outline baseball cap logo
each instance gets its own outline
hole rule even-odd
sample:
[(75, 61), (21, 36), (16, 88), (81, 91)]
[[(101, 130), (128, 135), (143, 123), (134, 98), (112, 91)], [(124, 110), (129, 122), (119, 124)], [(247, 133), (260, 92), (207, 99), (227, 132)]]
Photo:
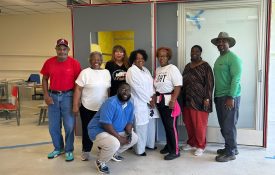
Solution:
[(61, 39), (57, 40), (57, 42), (56, 46), (65, 45), (63, 46), (70, 47), (68, 45), (68, 41), (64, 39)]

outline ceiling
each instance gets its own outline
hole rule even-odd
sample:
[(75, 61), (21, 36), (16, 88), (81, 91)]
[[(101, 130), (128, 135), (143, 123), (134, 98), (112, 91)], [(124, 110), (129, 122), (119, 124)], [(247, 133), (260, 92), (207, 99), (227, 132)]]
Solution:
[(0, 7), (1, 11), (0, 15), (8, 15), (27, 14), (40, 14), (51, 13), (66, 12), (70, 10), (67, 7), (67, 1), (65, 0), (0, 0)]
[[(1, 16), (6, 15), (14, 15), (21, 14), (19, 15), (26, 14), (26, 15), (33, 14), (39, 14), (54, 13), (58, 13), (69, 12), (69, 10), (67, 7), (67, 0), (0, 0), (0, 14)], [(141, 0), (91, 0), (92, 3), (111, 3), (131, 1), (131, 2), (138, 1), (143, 1)], [(72, 0), (78, 3), (88, 3), (91, 1), (89, 0)]]

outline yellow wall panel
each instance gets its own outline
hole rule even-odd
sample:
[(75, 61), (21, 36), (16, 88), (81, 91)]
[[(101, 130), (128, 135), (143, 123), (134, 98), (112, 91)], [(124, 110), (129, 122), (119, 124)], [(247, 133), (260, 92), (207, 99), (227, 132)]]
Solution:
[(104, 63), (110, 60), (111, 58), (112, 50), (113, 46), (117, 45), (121, 45), (124, 47), (125, 47), (127, 55), (129, 56), (130, 52), (132, 52), (134, 49), (134, 32), (132, 31), (100, 31), (102, 32), (98, 32), (98, 43), (101, 48), (104, 58)]
[(112, 53), (112, 48), (114, 44), (113, 43), (113, 32), (109, 31), (100, 31), (102, 32), (98, 32), (98, 43), (101, 48), (103, 56), (103, 62), (106, 62), (110, 60), (111, 58), (111, 56), (110, 56)]

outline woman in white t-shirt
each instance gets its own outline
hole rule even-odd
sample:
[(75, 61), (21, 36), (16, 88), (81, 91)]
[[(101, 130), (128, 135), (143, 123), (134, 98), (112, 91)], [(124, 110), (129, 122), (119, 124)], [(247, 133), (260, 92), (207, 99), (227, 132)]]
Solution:
[[(145, 50), (138, 49), (134, 51), (130, 54), (129, 61), (132, 66), (128, 70), (126, 74), (126, 81), (131, 87), (131, 100), (134, 105), (134, 114), (135, 118), (134, 123), (134, 127), (135, 131), (139, 138), (137, 143), (134, 148), (137, 155), (146, 156), (145, 148), (155, 149), (155, 130), (156, 130), (155, 126), (156, 121), (153, 115), (152, 111), (155, 106), (155, 102), (154, 97), (155, 93), (153, 85), (153, 79), (151, 74), (148, 69), (144, 66), (146, 59), (147, 61), (148, 56)], [(150, 115), (151, 112), (151, 117)]]
[(164, 127), (166, 135), (166, 140), (167, 142), (164, 148), (159, 152), (162, 154), (168, 154), (164, 158), (164, 160), (171, 160), (176, 158), (180, 156), (178, 142), (177, 118), (180, 114), (180, 107), (177, 101), (178, 96), (179, 96), (182, 84), (182, 76), (178, 68), (174, 64), (169, 64), (169, 60), (171, 60), (172, 56), (172, 50), (166, 47), (162, 47), (157, 49), (157, 56), (160, 66), (156, 70), (156, 76), (154, 81), (154, 85), (156, 90), (157, 100), (157, 107), (161, 117)]
[[(73, 106), (73, 112), (76, 113), (80, 112), (80, 115), (82, 123), (82, 152), (81, 159), (84, 161), (89, 160), (89, 154), (91, 150), (93, 144), (89, 138), (87, 128), (88, 124), (95, 114), (99, 109), (103, 102), (108, 98), (108, 94), (111, 83), (111, 77), (109, 71), (106, 69), (100, 69), (103, 60), (101, 52), (91, 52), (89, 60), (91, 67), (82, 70), (77, 79), (74, 91)], [(81, 100), (81, 106), (80, 103), (80, 98)]]

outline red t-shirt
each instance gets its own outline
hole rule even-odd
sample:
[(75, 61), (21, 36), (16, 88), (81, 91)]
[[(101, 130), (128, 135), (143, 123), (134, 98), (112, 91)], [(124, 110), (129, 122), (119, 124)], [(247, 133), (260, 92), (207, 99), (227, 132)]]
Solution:
[(74, 88), (75, 81), (77, 78), (81, 70), (81, 68), (80, 64), (77, 60), (73, 58), (68, 56), (68, 58), (63, 62), (61, 62), (57, 61), (57, 55), (53, 57), (49, 58), (44, 64), (40, 72), (42, 74), (45, 76), (49, 77), (50, 81), (50, 85), (49, 89), (59, 91), (64, 91), (69, 90)]

